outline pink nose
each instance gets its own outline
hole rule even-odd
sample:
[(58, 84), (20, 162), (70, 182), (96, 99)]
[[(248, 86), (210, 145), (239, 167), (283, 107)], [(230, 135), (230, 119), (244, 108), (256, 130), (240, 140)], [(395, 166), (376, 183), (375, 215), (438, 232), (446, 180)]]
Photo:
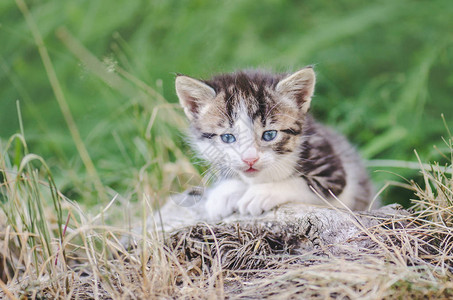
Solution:
[(255, 157), (251, 158), (242, 158), (242, 161), (249, 165), (251, 167), (257, 162), (259, 158), (258, 157)]

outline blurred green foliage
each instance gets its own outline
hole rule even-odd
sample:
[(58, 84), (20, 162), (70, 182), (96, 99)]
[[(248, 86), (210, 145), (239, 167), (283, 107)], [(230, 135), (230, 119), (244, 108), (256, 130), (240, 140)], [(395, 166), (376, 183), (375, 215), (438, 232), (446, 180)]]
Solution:
[[(112, 188), (122, 192), (130, 191), (141, 168), (146, 165), (156, 190), (162, 182), (164, 164), (178, 159), (175, 148), (184, 148), (179, 132), (181, 125), (159, 113), (151, 130), (147, 126), (157, 102), (154, 97), (107, 84), (73, 53), (56, 33), (63, 26), (100, 61), (108, 72), (119, 66), (163, 95), (171, 103), (177, 102), (173, 86), (175, 73), (183, 73), (202, 78), (214, 73), (230, 71), (241, 68), (265, 68), (277, 71), (292, 71), (313, 63), (319, 76), (312, 111), (315, 116), (347, 135), (359, 148), (367, 160), (380, 158), (415, 161), (414, 148), (424, 160), (443, 159), (433, 147), (436, 143), (442, 152), (441, 136), (446, 133), (440, 114), (444, 113), (449, 127), (453, 129), (453, 30), (453, 2), (449, 0), (413, 1), (391, 0), (368, 1), (348, 0), (289, 1), (265, 0), (261, 1), (157, 0), (153, 1), (125, 0), (118, 1), (98, 0), (34, 0), (27, 3), (46, 44), (74, 118), (103, 182)], [(0, 2), (0, 138), (5, 139), (19, 131), (15, 100), (20, 100), (26, 136), (30, 150), (45, 157), (56, 174), (57, 182), (69, 196), (80, 199), (86, 182), (85, 171), (58, 106), (29, 28), (15, 2), (10, 0)], [(379, 185), (386, 179), (398, 179), (386, 173), (373, 174)], [(416, 176), (415, 171), (397, 170), (399, 174), (410, 177)], [(390, 188), (389, 201), (396, 200), (397, 195)]]

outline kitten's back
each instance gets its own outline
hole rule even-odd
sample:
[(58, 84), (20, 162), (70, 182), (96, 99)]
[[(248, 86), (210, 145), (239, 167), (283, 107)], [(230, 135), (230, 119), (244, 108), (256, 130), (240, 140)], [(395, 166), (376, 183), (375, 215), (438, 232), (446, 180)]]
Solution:
[(321, 134), (325, 136), (333, 146), (333, 150), (342, 163), (345, 173), (346, 185), (342, 193), (339, 198), (345, 205), (353, 210), (364, 210), (368, 208), (372, 199), (373, 188), (362, 160), (356, 149), (349, 143), (345, 137), (332, 129), (319, 123), (315, 122), (316, 130)]

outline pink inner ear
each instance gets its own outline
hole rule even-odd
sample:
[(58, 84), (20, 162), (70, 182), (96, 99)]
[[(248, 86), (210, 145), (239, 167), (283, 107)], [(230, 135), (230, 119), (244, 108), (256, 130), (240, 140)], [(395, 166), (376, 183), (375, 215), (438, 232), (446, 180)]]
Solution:
[(186, 105), (188, 106), (189, 110), (193, 113), (198, 113), (199, 111), (199, 101), (194, 97), (190, 95), (190, 93), (185, 91), (182, 96), (184, 97)]
[(311, 87), (311, 83), (307, 82), (307, 85), (303, 88), (300, 90), (298, 94), (296, 94), (297, 101), (299, 105), (302, 105), (304, 102), (309, 101), (312, 95)]

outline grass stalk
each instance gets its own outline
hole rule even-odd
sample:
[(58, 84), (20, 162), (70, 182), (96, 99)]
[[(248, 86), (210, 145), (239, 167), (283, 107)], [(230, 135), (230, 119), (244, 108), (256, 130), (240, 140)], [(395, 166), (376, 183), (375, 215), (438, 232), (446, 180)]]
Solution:
[(37, 26), (26, 4), (23, 0), (16, 0), (17, 5), (21, 11), (32, 34), (40, 55), (50, 83), (58, 104), (65, 120), (80, 156), (86, 168), (88, 174), (94, 184), (99, 196), (105, 203), (108, 199), (102, 183), (94, 165), (82, 139), (78, 129), (68, 105), (51, 60), (44, 42)]

